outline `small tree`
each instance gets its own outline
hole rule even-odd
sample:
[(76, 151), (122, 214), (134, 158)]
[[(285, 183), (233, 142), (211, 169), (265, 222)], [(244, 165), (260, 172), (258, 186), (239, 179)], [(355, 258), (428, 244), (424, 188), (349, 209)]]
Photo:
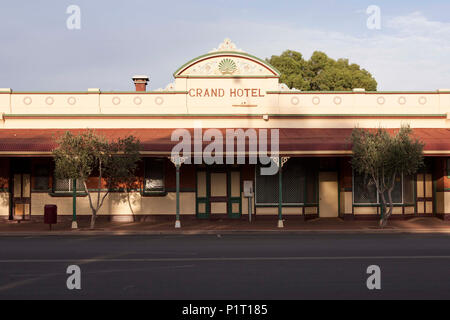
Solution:
[(423, 150), (424, 144), (420, 141), (411, 137), (412, 131), (409, 126), (402, 126), (396, 134), (392, 135), (388, 133), (385, 129), (366, 130), (357, 128), (353, 130), (351, 137), (353, 155), (351, 162), (353, 169), (359, 174), (364, 175), (368, 178), (375, 184), (377, 191), (381, 198), (382, 214), (380, 221), (380, 226), (384, 227), (392, 213), (393, 209), (392, 192), (395, 185), (396, 177), (402, 175), (411, 175), (416, 173), (423, 164)]
[[(135, 171), (140, 157), (139, 153), (140, 145), (138, 140), (132, 136), (111, 141), (109, 141), (102, 136), (97, 135), (92, 131), (88, 131), (77, 135), (67, 132), (57, 140), (58, 146), (53, 152), (55, 163), (55, 174), (57, 178), (64, 179), (75, 179), (83, 181), (84, 191), (88, 194), (89, 203), (92, 213), (90, 227), (94, 228), (97, 214), (102, 206), (105, 199), (111, 190), (121, 188), (130, 181), (131, 177), (135, 177)], [(93, 174), (98, 174), (97, 191), (90, 191), (87, 186), (87, 180)], [(106, 191), (102, 196), (101, 192), (102, 186), (106, 187)], [(93, 198), (94, 193), (98, 194), (95, 202)]]

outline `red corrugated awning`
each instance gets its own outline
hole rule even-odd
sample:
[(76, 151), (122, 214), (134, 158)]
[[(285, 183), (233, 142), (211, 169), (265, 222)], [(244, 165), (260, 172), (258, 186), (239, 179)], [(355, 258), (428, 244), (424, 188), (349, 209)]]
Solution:
[[(280, 142), (280, 152), (287, 154), (316, 154), (339, 155), (347, 154), (351, 149), (349, 139), (352, 129), (326, 128), (284, 128), (279, 130)], [(5, 155), (49, 154), (57, 146), (56, 139), (67, 131), (78, 133), (86, 131), (88, 129), (0, 129), (0, 154)], [(96, 133), (111, 139), (132, 135), (140, 139), (143, 153), (170, 154), (171, 148), (179, 142), (170, 140), (173, 129), (140, 128), (122, 129), (93, 129)], [(413, 130), (413, 134), (424, 142), (426, 154), (435, 155), (450, 153), (450, 129), (438, 128), (421, 128)], [(225, 137), (226, 129), (219, 129)], [(193, 129), (188, 129), (193, 139)], [(203, 141), (204, 146), (211, 143)], [(270, 146), (270, 133), (268, 140)]]

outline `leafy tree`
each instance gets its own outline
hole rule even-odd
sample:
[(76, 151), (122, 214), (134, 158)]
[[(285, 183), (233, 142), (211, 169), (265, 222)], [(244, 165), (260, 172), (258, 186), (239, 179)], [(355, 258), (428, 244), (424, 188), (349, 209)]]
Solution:
[(411, 137), (412, 129), (408, 126), (402, 126), (397, 133), (392, 135), (385, 129), (380, 128), (373, 130), (369, 130), (356, 128), (352, 131), (351, 140), (353, 153), (351, 163), (354, 170), (359, 174), (363, 175), (374, 183), (380, 196), (383, 213), (380, 220), (380, 227), (385, 226), (393, 210), (392, 192), (394, 188), (396, 177), (402, 175), (411, 175), (416, 173), (423, 164), (423, 150), (424, 144), (420, 141)]
[[(140, 157), (139, 153), (140, 145), (139, 140), (132, 136), (109, 141), (104, 137), (98, 135), (91, 131), (75, 135), (67, 131), (64, 135), (57, 140), (58, 146), (53, 152), (55, 164), (55, 174), (57, 178), (64, 179), (75, 179), (83, 181), (84, 190), (87, 194), (92, 212), (90, 227), (94, 228), (97, 214), (101, 207), (110, 190), (127, 187), (135, 176), (135, 172)], [(94, 174), (98, 174), (97, 191), (90, 191), (87, 186), (87, 179)], [(107, 191), (101, 195), (102, 181)], [(94, 202), (93, 195), (97, 192), (97, 196)]]
[(266, 59), (269, 63), (279, 70), (281, 74), (280, 81), (289, 87), (305, 91), (342, 91), (351, 90), (354, 88), (364, 88), (368, 91), (377, 91), (377, 83), (370, 73), (356, 64), (350, 64), (348, 59), (338, 59), (337, 61), (329, 57), (324, 53), (316, 50), (312, 55), (309, 60), (305, 60), (300, 52), (288, 50), (283, 52), (280, 56), (273, 55), (270, 59)]

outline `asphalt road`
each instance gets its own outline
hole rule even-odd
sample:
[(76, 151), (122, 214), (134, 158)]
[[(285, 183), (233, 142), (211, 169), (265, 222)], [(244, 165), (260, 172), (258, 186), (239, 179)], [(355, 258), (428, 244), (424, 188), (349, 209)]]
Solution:
[[(107, 236), (64, 236), (0, 237), (0, 299), (84, 299), (88, 298), (137, 299), (351, 299), (393, 299), (450, 299), (450, 235), (438, 234), (258, 234), (249, 235), (233, 234), (229, 235)], [(81, 268), (81, 290), (68, 290), (66, 286), (66, 268), (74, 264)], [(381, 270), (381, 290), (367, 290), (367, 267), (371, 265), (378, 265)]]

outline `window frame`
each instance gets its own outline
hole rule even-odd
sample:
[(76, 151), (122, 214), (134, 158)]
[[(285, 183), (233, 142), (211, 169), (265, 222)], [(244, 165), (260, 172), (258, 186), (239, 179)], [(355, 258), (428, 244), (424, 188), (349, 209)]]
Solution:
[[(356, 171), (352, 170), (352, 205), (355, 206), (379, 206), (381, 205), (379, 192), (376, 189), (377, 202), (375, 203), (359, 203), (355, 202), (355, 172)], [(415, 184), (413, 189), (414, 195), (413, 193), (414, 202), (412, 203), (405, 203), (404, 188), (404, 175), (402, 172), (401, 177), (401, 184), (402, 202), (394, 202), (393, 205), (396, 206), (415, 206), (416, 199), (415, 194)], [(414, 174), (414, 182), (416, 181), (415, 176)]]
[[(144, 175), (142, 185), (142, 189), (141, 194), (144, 196), (163, 196), (167, 194), (166, 181), (166, 159), (164, 158), (145, 158), (144, 161)], [(163, 185), (162, 190), (147, 190), (146, 187), (146, 182), (148, 174), (147, 169), (148, 171), (147, 166), (150, 166), (151, 161), (152, 162), (160, 162), (162, 167), (162, 177)]]
[[(52, 190), (52, 187), (49, 186), (50, 182), (50, 174), (51, 170), (48, 164), (46, 163), (36, 163), (33, 165), (32, 176), (33, 182), (31, 191), (34, 192), (48, 192)], [(36, 188), (36, 183), (38, 178), (46, 178), (47, 186), (44, 188)], [(38, 169), (39, 168), (40, 168), (42, 167), (46, 168), (46, 176), (41, 175), (37, 175)]]

